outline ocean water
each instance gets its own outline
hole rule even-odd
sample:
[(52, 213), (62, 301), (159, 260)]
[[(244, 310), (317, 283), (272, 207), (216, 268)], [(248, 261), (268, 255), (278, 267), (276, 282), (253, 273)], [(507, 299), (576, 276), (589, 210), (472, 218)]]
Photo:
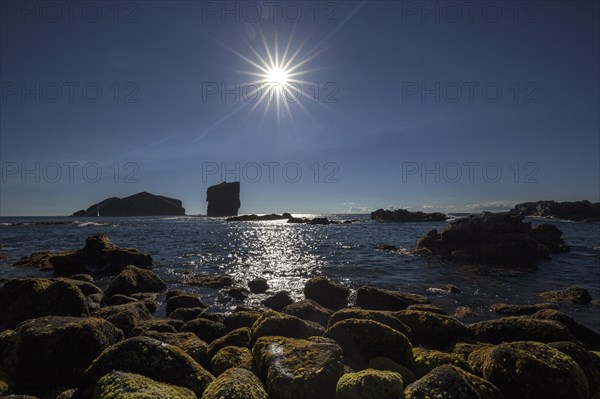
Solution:
[[(264, 277), (269, 281), (272, 291), (287, 290), (297, 299), (303, 299), (302, 289), (307, 279), (322, 273), (352, 289), (353, 295), (359, 286), (367, 284), (429, 295), (432, 302), (452, 314), (457, 306), (468, 305), (481, 314), (477, 319), (499, 317), (489, 312), (489, 306), (494, 303), (528, 304), (541, 302), (535, 294), (548, 290), (563, 289), (570, 285), (577, 285), (588, 289), (594, 298), (600, 298), (600, 224), (586, 224), (552, 220), (563, 232), (566, 243), (571, 246), (571, 252), (551, 255), (553, 259), (539, 263), (538, 271), (449, 263), (434, 258), (411, 255), (410, 251), (420, 236), (432, 228), (443, 228), (448, 222), (404, 223), (385, 223), (369, 220), (369, 215), (293, 215), (310, 217), (325, 216), (334, 220), (355, 220), (353, 224), (325, 225), (289, 224), (284, 221), (254, 222), (227, 222), (223, 219), (187, 216), (180, 217), (62, 218), (0, 218), (0, 279), (21, 276), (50, 276), (49, 272), (11, 266), (22, 257), (36, 251), (54, 251), (82, 248), (86, 237), (97, 232), (104, 232), (117, 245), (151, 253), (154, 260), (154, 269), (171, 287), (196, 291), (202, 295), (203, 301), (216, 310), (225, 311), (241, 304), (218, 290), (188, 286), (185, 279), (194, 274), (231, 274), (238, 285), (246, 286), (246, 282), (256, 277)], [(561, 305), (561, 309), (589, 327), (600, 332), (600, 308), (590, 305), (566, 306)], [(457, 294), (449, 294), (437, 289), (444, 288), (449, 283), (457, 286), (464, 292)], [(396, 252), (377, 250), (377, 246), (386, 243), (395, 245), (401, 249)], [(266, 295), (251, 295), (244, 304), (259, 304)], [(529, 218), (534, 225), (548, 220)], [(109, 280), (105, 278), (98, 281), (99, 286), (106, 285)]]

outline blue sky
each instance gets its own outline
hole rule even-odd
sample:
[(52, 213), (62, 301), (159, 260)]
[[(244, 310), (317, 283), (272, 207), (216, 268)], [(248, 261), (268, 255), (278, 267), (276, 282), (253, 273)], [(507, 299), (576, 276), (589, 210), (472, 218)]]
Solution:
[[(599, 6), (597, 2), (415, 2), (411, 1), (333, 2), (222, 2), (146, 1), (118, 3), (93, 1), (71, 10), (68, 2), (49, 8), (41, 2), (2, 2), (0, 50), (0, 154), (2, 165), (0, 215), (65, 215), (111, 196), (127, 196), (143, 190), (181, 199), (189, 214), (205, 213), (205, 188), (225, 180), (241, 180), (243, 212), (357, 212), (386, 207), (449, 211), (499, 210), (525, 200), (600, 200), (599, 77)], [(268, 55), (281, 60), (289, 40), (288, 59), (297, 52), (288, 69), (297, 66), (297, 92), (286, 100), (279, 88), (273, 88), (272, 105), (267, 96), (256, 107), (250, 92), (261, 77), (251, 75)]]

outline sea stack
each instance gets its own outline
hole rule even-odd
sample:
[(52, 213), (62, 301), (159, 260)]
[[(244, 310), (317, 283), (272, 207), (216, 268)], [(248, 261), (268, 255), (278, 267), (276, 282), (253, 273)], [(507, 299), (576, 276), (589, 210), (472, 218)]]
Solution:
[(240, 182), (224, 182), (218, 185), (210, 186), (207, 190), (207, 199), (208, 203), (207, 212), (207, 216), (217, 217), (228, 216), (238, 216), (238, 211), (241, 205), (239, 196), (240, 190)]

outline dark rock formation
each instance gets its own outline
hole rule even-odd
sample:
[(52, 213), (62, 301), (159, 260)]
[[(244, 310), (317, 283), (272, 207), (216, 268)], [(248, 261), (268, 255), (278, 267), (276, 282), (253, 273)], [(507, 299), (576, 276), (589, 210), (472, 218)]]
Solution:
[(280, 215), (278, 214), (256, 215), (254, 214), (231, 217), (226, 219), (226, 221), (265, 221), (282, 220), (286, 220), (292, 218), (292, 215), (288, 213), (284, 213)]
[(91, 206), (85, 210), (76, 211), (72, 216), (79, 217), (112, 216), (162, 216), (185, 215), (185, 211), (180, 200), (163, 196), (153, 194), (146, 192), (142, 192), (123, 198), (112, 197)]
[(591, 294), (584, 288), (575, 286), (571, 286), (564, 290), (549, 291), (543, 292), (538, 294), (539, 297), (546, 301), (554, 303), (584, 304), (590, 303), (592, 299)]
[(563, 233), (556, 228), (543, 224), (532, 229), (530, 223), (523, 222), (523, 216), (509, 213), (496, 213), (484, 212), (480, 215), (473, 215), (453, 221), (439, 232), (435, 229), (428, 232), (417, 241), (415, 252), (433, 254), (446, 259), (474, 263), (500, 264), (506, 266), (520, 266), (529, 267), (534, 266), (536, 261), (548, 259), (550, 252), (569, 251), (561, 237)]
[(240, 182), (232, 182), (228, 183), (224, 182), (218, 185), (210, 186), (207, 190), (207, 199), (208, 203), (207, 212), (207, 216), (212, 217), (233, 216), (237, 216), (241, 204), (239, 196), (240, 192)]
[(346, 307), (348, 304), (348, 298), (350, 294), (350, 290), (342, 285), (333, 282), (322, 276), (309, 279), (305, 284), (304, 291), (305, 298), (316, 301), (320, 305), (330, 309), (337, 310)]
[(550, 217), (560, 219), (575, 221), (594, 222), (600, 222), (600, 203), (592, 203), (586, 200), (581, 201), (569, 202), (542, 201), (521, 203), (516, 205), (510, 212), (524, 216), (535, 216)]
[(439, 212), (428, 213), (420, 212), (421, 211), (413, 212), (402, 209), (395, 210), (395, 211), (379, 209), (371, 213), (371, 219), (375, 220), (401, 222), (410, 222), (433, 221), (444, 221), (447, 219), (447, 215)]

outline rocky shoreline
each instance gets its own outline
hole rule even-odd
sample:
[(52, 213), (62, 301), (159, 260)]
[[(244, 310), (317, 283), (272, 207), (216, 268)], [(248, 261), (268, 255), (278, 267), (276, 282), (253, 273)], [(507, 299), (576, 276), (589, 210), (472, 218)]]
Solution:
[[(8, 281), (0, 288), (0, 396), (43, 399), (111, 398), (111, 399), (160, 398), (247, 399), (369, 398), (600, 398), (600, 335), (559, 310), (564, 302), (573, 306), (591, 306), (592, 298), (586, 290), (575, 287), (540, 294), (539, 305), (496, 304), (491, 309), (502, 317), (493, 320), (465, 323), (461, 316), (470, 312), (463, 305), (451, 316), (442, 309), (432, 305), (427, 296), (363, 285), (351, 301), (350, 289), (319, 275), (306, 281), (303, 300), (296, 301), (286, 291), (270, 292), (269, 282), (261, 278), (247, 282), (247, 287), (235, 287), (227, 276), (194, 276), (194, 285), (222, 290), (225, 295), (242, 300), (247, 293), (266, 292), (269, 296), (260, 307), (239, 306), (231, 313), (212, 312), (195, 292), (171, 289), (150, 269), (151, 256), (132, 249), (116, 248), (105, 235), (91, 236), (82, 250), (56, 255), (69, 266), (52, 278), (22, 278)], [(111, 276), (107, 284), (98, 286), (95, 276)], [(152, 315), (164, 307), (166, 318)], [(449, 292), (460, 293), (459, 287), (448, 287)], [(124, 263), (138, 261), (138, 266)]]

